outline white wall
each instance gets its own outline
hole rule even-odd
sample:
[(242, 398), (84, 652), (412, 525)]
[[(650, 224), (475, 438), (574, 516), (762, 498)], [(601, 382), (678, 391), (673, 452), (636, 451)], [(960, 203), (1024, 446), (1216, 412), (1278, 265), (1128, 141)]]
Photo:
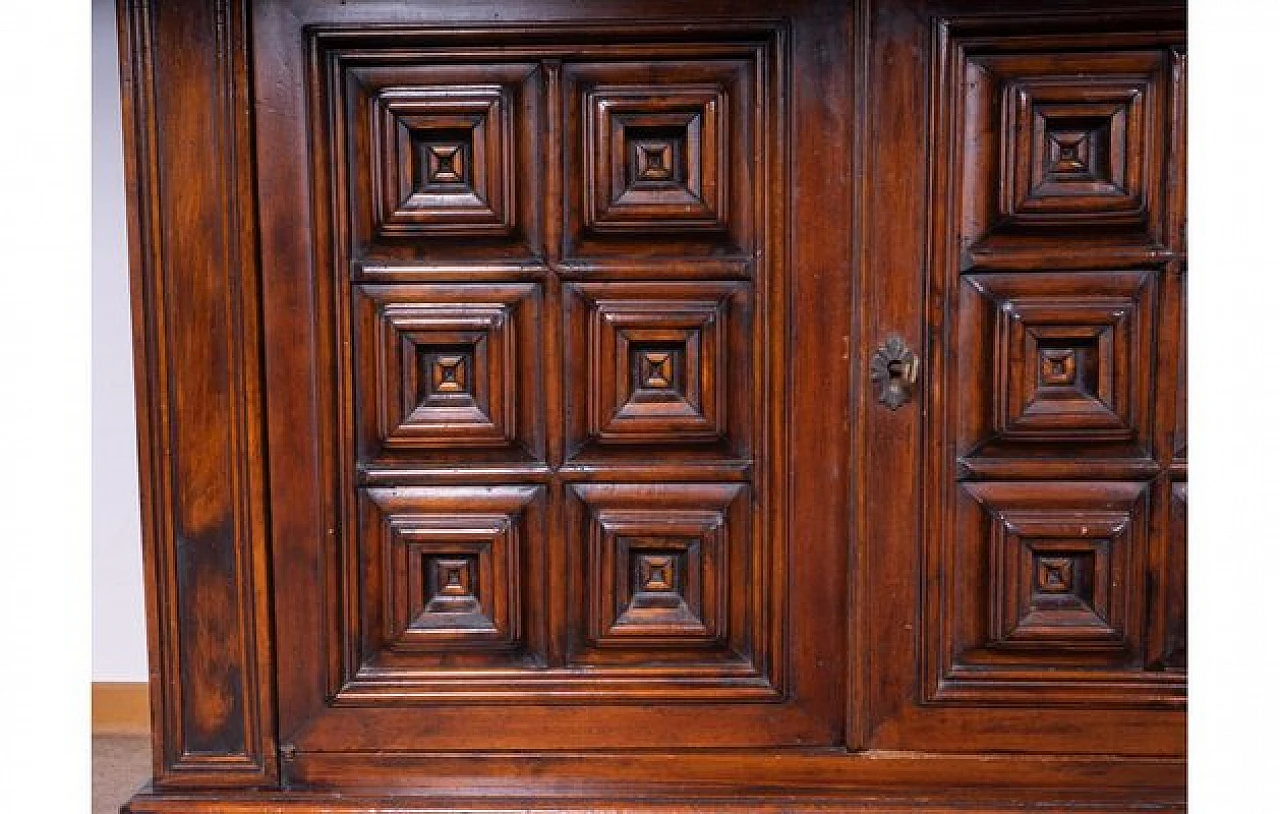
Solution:
[(93, 0), (92, 95), (92, 446), (92, 676), (94, 681), (146, 681), (147, 675), (132, 358), (118, 60), (114, 0)]

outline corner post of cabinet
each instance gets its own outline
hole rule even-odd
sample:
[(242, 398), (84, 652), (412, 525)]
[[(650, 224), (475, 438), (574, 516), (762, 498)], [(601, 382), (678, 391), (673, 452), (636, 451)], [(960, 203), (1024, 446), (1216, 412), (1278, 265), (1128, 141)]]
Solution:
[(149, 655), (155, 788), (260, 787), (277, 785), (265, 505), (265, 448), (261, 422), (261, 336), (253, 186), (248, 0), (118, 0), (123, 112)]

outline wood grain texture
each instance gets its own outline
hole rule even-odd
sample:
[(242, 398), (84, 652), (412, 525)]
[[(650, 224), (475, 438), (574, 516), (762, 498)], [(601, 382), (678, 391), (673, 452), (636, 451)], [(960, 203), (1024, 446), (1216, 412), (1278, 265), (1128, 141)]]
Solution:
[[(325, 685), (301, 683), (282, 689), (282, 723), (299, 753), (363, 743), (395, 748), (483, 748), (500, 722), (506, 737), (537, 730), (547, 745), (661, 745), (692, 704), (708, 704), (717, 718), (681, 733), (687, 744), (833, 743), (840, 692), (820, 666), (791, 656), (779, 646), (786, 631), (830, 664), (840, 649), (822, 630), (839, 611), (838, 583), (822, 568), (844, 549), (839, 534), (813, 535), (808, 558), (787, 557), (784, 420), (791, 391), (785, 384), (788, 213), (839, 228), (838, 209), (810, 213), (808, 200), (781, 195), (788, 144), (782, 109), (786, 29), (775, 20), (699, 23), (655, 20), (636, 38), (589, 23), (544, 25), (536, 38), (520, 27), (372, 29), (352, 22), (341, 5), (306, 3), (293, 8), (298, 20), (267, 8), (257, 29), (266, 49), (289, 55), (299, 20), (307, 19), (305, 49), (288, 56), (306, 88), (285, 87), (264, 77), (261, 190), (265, 239), (268, 401), (293, 406), (267, 416), (274, 447), (315, 451), (289, 460), (271, 487), (277, 561), (296, 565), (276, 577), (284, 671), (324, 677)], [(530, 611), (550, 631), (538, 647), (509, 662), (462, 665), (462, 656), (350, 647), (356, 629), (379, 629), (349, 598), (379, 594), (395, 580), (359, 581), (354, 561), (380, 568), (371, 528), (357, 519), (358, 485), (405, 489), (447, 483), (474, 492), (538, 484), (546, 491), (545, 564), (522, 574), (521, 595), (542, 597)], [(484, 169), (516, 175), (514, 208), (546, 212), (546, 239), (502, 244), (442, 228), (407, 237), (365, 228), (380, 169), (393, 160), (418, 213), (454, 217), (444, 187), (480, 177), (475, 163), (494, 116), (507, 121), (515, 145), (547, 123), (543, 178), (522, 149)], [(608, 634), (599, 596), (632, 591), (631, 552), (672, 555), (672, 595), (642, 602), (709, 602), (702, 637)], [(447, 183), (424, 177), (439, 160), (381, 152), (361, 134), (388, 128), (385, 98), (430, 145), (455, 136), (461, 146)], [(574, 229), (580, 179), (619, 179), (622, 215), (609, 215), (573, 240), (551, 239)], [(575, 507), (599, 488), (632, 490), (640, 498), (621, 521), (636, 532), (600, 535)], [(578, 124), (579, 111), (599, 102), (619, 117), (597, 139)], [(669, 150), (670, 178), (642, 177), (636, 150)], [(288, 230), (302, 215), (294, 182), (310, 183), (317, 206), (310, 230)], [(840, 346), (825, 345), (807, 364), (842, 376)], [(719, 215), (688, 218), (671, 208), (681, 194), (704, 202)], [(448, 111), (485, 93), (493, 87), (500, 113)], [(843, 510), (830, 505), (799, 515), (806, 524)], [(439, 391), (441, 359), (451, 365), (450, 393)], [(270, 115), (286, 115), (290, 129), (275, 133)], [(284, 269), (315, 268), (310, 282)], [(435, 105), (410, 114), (407, 99)], [(606, 570), (601, 555), (628, 557)], [(820, 589), (791, 592), (815, 577)], [(632, 61), (608, 63), (621, 47)], [(532, 420), (501, 421), (511, 410)], [(687, 583), (697, 565), (697, 596)]]
[(133, 800), (131, 811), (850, 811), (1179, 810), (1185, 806), (1186, 594), (1185, 10), (1176, 2), (928, 0), (729, 0), (406, 4), (395, 0), (182, 0), (168, 7), (126, 2), (127, 69), (151, 84), (132, 94), (135, 160), (139, 344), (156, 675), (157, 786)]
[[(1114, 752), (1181, 754), (1185, 746), (1184, 679), (1143, 665), (1150, 629), (1164, 532), (1129, 562), (1124, 580), (1144, 609), (1125, 616), (1138, 630), (1128, 645), (1128, 675), (1116, 684), (1102, 663), (1079, 675), (1075, 703), (1027, 670), (992, 694), (961, 692), (951, 667), (978, 638), (999, 659), (1055, 659), (1050, 631), (1037, 623), (1022, 631), (1019, 622), (1033, 607), (1067, 607), (1030, 582), (1041, 565), (1076, 568), (1092, 557), (1052, 527), (1052, 515), (1082, 489), (1104, 494), (1129, 479), (1161, 495), (1169, 461), (1157, 442), (1169, 425), (1154, 403), (1156, 338), (1164, 335), (1167, 270), (1176, 253), (1164, 218), (1179, 171), (1167, 146), (1177, 141), (1168, 84), (1185, 23), (1177, 6), (1098, 10), (1083, 3), (1020, 7), (940, 1), (872, 4), (869, 34), (867, 183), (880, 190), (887, 179), (930, 202), (921, 208), (908, 196), (880, 195), (871, 211), (865, 268), (924, 268), (925, 276), (867, 274), (876, 322), (888, 324), (862, 336), (865, 353), (894, 331), (922, 350), (924, 416), (862, 409), (866, 434), (854, 472), (877, 474), (863, 482), (861, 541), (892, 535), (897, 544), (862, 553), (861, 595), (877, 597), (876, 611), (854, 610), (866, 637), (852, 646), (865, 654), (864, 742), (884, 748), (954, 749), (956, 732), (964, 732), (965, 748), (1071, 752), (1094, 749), (1101, 737)], [(1012, 560), (1004, 550), (1019, 524), (1008, 518), (982, 529), (972, 512), (971, 494), (1014, 494), (1045, 482), (1026, 542)], [(1146, 135), (1129, 136), (1129, 110), (1100, 108), (1102, 91), (1120, 80)], [(1105, 152), (1063, 160), (1054, 134), (1083, 139), (1093, 126)], [(984, 662), (969, 677), (994, 689), (1004, 668)], [(1134, 528), (1153, 528), (1150, 496), (1137, 505)], [(1109, 175), (1122, 163), (1142, 163), (1142, 182)], [(1111, 403), (1132, 376), (1123, 418), (1100, 404)], [(911, 64), (922, 48), (931, 52), (931, 80)], [(929, 109), (929, 127), (913, 128), (910, 109)], [(1072, 658), (1097, 659), (1083, 643), (1071, 647)], [(1097, 546), (1115, 557), (1130, 545), (1117, 542)], [(1138, 188), (1146, 206), (1120, 200)], [(1127, 294), (1094, 308), (1127, 286)], [(1090, 537), (1087, 522), (1074, 535)], [(1059, 74), (1076, 59), (1079, 70)]]
[(155, 781), (161, 787), (273, 783), (276, 768), (266, 549), (258, 311), (246, 41), (247, 5), (234, 2), (174, 5), (128, 0), (120, 4), (125, 135), (140, 442), (144, 545), (151, 658)]

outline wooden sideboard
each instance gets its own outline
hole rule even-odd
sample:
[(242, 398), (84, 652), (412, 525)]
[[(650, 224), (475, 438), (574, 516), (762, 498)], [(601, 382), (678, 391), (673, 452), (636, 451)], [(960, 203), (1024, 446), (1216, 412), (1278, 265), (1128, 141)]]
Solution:
[(154, 780), (127, 805), (128, 812), (660, 811), (664, 812), (1182, 810), (1186, 795), (1185, 7), (1170, 3), (869, 0), (403, 2), (394, 0), (120, 0), (120, 17), (153, 713)]

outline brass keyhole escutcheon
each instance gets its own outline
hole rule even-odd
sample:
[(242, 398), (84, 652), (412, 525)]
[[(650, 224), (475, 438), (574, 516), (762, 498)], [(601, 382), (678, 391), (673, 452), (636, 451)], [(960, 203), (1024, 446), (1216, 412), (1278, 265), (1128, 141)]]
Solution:
[(892, 336), (877, 349), (871, 358), (871, 380), (879, 388), (878, 401), (894, 411), (910, 400), (919, 373), (919, 359), (900, 336)]

